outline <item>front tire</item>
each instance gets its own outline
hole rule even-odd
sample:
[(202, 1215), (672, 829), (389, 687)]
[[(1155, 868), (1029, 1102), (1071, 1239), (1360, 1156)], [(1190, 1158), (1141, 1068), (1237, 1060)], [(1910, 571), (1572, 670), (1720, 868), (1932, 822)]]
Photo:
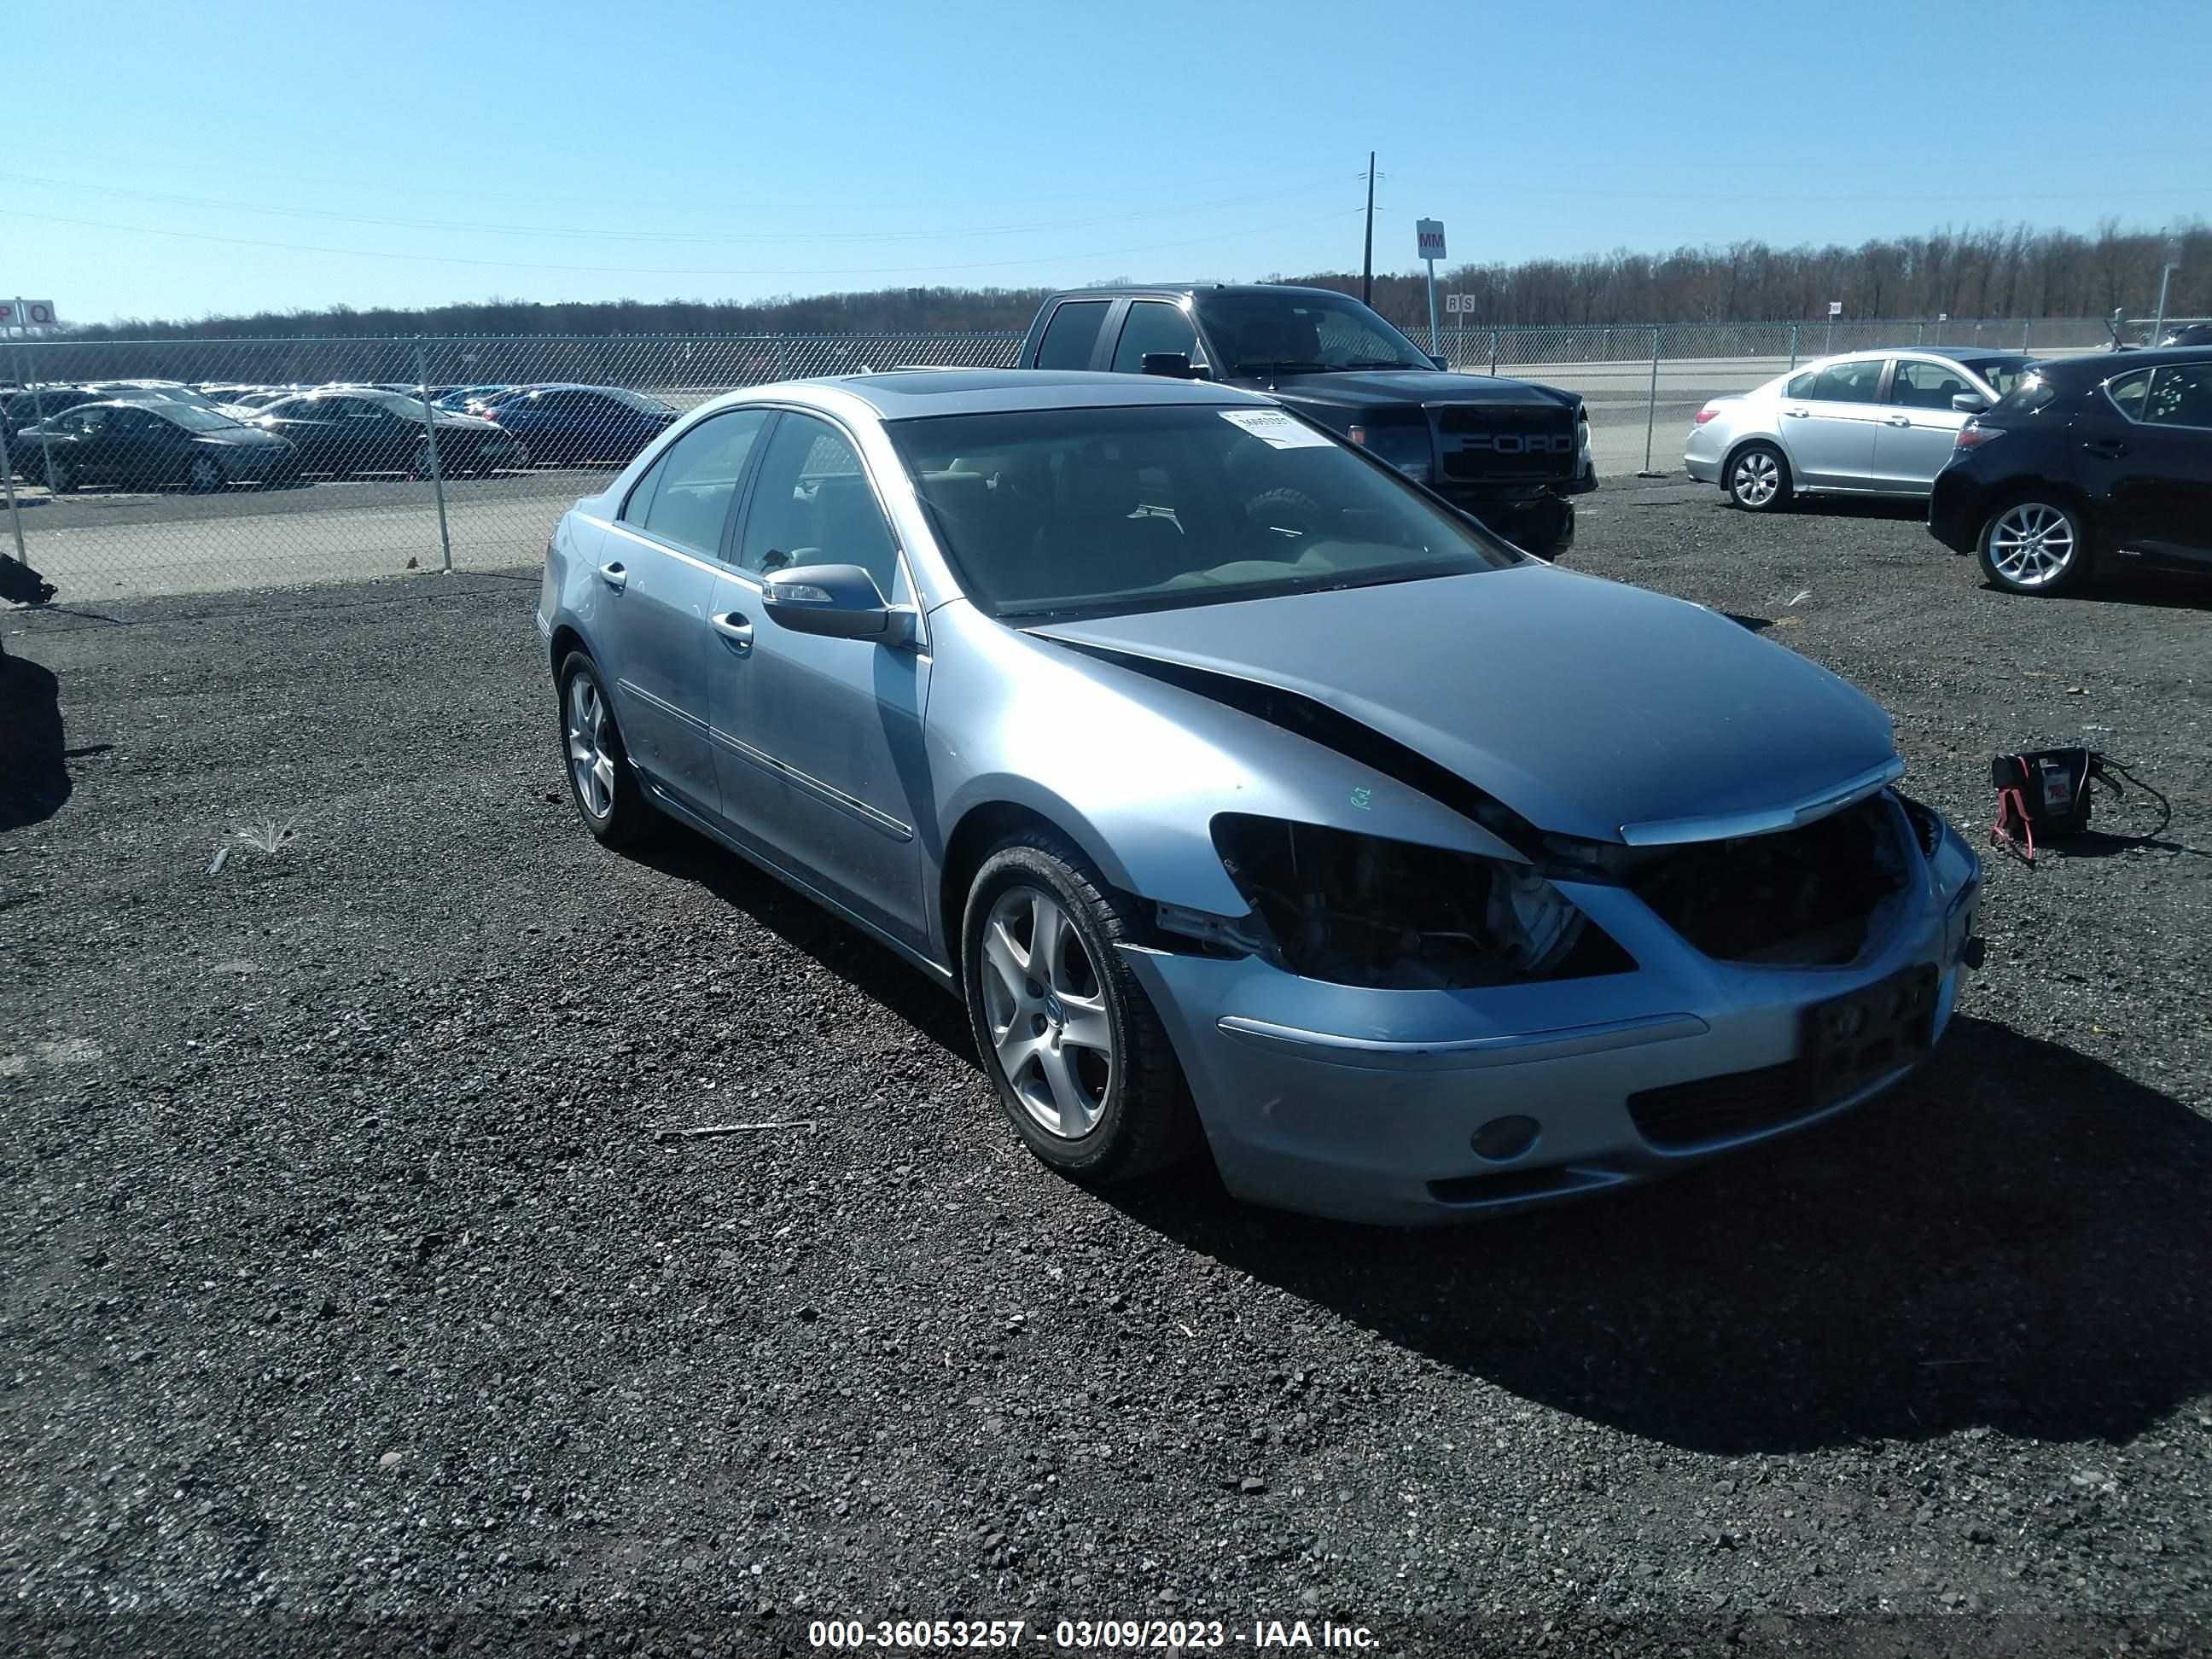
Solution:
[(1788, 461), (1778, 447), (1763, 442), (1747, 445), (1730, 458), (1723, 485), (1732, 504), (1743, 510), (1758, 513), (1778, 511), (1787, 507), (1795, 493)]
[(970, 888), (963, 925), (962, 973), (974, 1041), (1009, 1121), (1038, 1159), (1077, 1182), (1100, 1184), (1148, 1173), (1178, 1160), (1191, 1146), (1191, 1116), (1182, 1076), (1160, 1019), (1117, 946), (1139, 932), (1134, 908), (1111, 890), (1080, 852), (1054, 833), (1038, 829), (1009, 838), (985, 860)]
[(1978, 544), (1980, 566), (1989, 582), (2006, 592), (2041, 596), (2065, 592), (2086, 580), (2094, 558), (2087, 526), (2076, 509), (2046, 499), (2029, 498), (2012, 503), (1992, 514), (1985, 523)]
[(570, 653), (562, 665), (557, 682), (564, 767), (571, 799), (587, 830), (604, 844), (618, 847), (634, 844), (650, 834), (656, 818), (635, 768), (629, 763), (605, 686), (592, 658), (580, 650)]
[(224, 471), (220, 462), (212, 457), (202, 455), (192, 458), (187, 469), (186, 487), (191, 493), (201, 494), (212, 493), (221, 489), (226, 480)]
[(68, 461), (57, 460), (52, 463), (49, 479), (51, 492), (55, 495), (64, 495), (75, 493), (80, 486), (75, 470)]

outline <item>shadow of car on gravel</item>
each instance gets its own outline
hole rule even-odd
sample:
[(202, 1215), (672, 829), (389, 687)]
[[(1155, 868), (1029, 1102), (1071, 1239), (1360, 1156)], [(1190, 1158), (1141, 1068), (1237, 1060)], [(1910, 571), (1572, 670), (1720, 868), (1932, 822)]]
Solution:
[(697, 884), (862, 992), (970, 1066), (979, 1064), (963, 1006), (887, 947), (766, 872), (698, 834), (672, 823), (641, 845), (624, 849), (624, 855), (660, 872)]
[(2212, 611), (2212, 580), (2192, 571), (2107, 559), (2076, 589), (2057, 595), (2017, 595), (2008, 593), (1984, 580), (1979, 584), (1984, 592), (2032, 604), (2081, 602), (2153, 608)]
[(0, 833), (42, 822), (58, 811), (71, 792), (56, 675), (43, 666), (20, 655), (0, 653)]
[(1883, 1102), (1662, 1184), (1457, 1228), (1413, 1232), (1359, 1229), (1233, 1206), (1200, 1174), (1167, 1188), (1108, 1195), (1158, 1232), (1435, 1360), (1525, 1398), (1685, 1449), (1728, 1454), (1808, 1450), (1875, 1438), (1923, 1441), (1978, 1425), (2042, 1439), (2123, 1441), (2212, 1384), (2212, 1243), (2204, 1195), (2212, 1179), (2212, 1123), (2183, 1103), (2070, 1049), (1962, 1016), (1926, 1073)]
[[(1730, 1454), (1804, 1450), (1877, 1438), (1929, 1439), (1978, 1425), (2047, 1439), (2122, 1441), (2212, 1383), (2212, 1236), (2203, 1195), (2212, 1186), (2212, 1121), (2077, 1051), (1961, 1015), (1927, 1071), (1887, 1098), (1816, 1127), (1701, 1166), (1671, 1182), (1462, 1225), (1413, 1231), (1334, 1224), (1238, 1204), (1204, 1162), (1099, 1194), (1141, 1225), (1447, 1365), (1530, 1400), (1687, 1449)], [(979, 1065), (961, 1006), (886, 948), (705, 839), (678, 830), (634, 854), (653, 869), (701, 884), (902, 1018), (968, 1065)]]

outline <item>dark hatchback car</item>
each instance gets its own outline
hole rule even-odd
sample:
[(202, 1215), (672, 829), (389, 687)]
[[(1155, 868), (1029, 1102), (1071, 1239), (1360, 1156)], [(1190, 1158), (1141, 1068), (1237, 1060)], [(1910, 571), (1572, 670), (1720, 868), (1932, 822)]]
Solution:
[(106, 400), (117, 395), (81, 385), (46, 385), (9, 392), (0, 397), (0, 422), (4, 422), (6, 434), (12, 443), (27, 428), (88, 402)]
[(1933, 536), (1957, 552), (1977, 552), (1988, 580), (2006, 592), (2059, 593), (2090, 580), (2100, 564), (2119, 556), (2212, 572), (2212, 349), (2195, 348), (2045, 361), (1995, 406), (1961, 428), (1952, 459), (1934, 483), (1928, 521)]
[(99, 483), (131, 490), (183, 487), (205, 493), (234, 482), (276, 483), (291, 478), (298, 471), (298, 452), (282, 437), (240, 422), (201, 405), (179, 403), (110, 401), (82, 404), (18, 434), (11, 458), (17, 471), (30, 479), (49, 481), (56, 494), (69, 494), (84, 483)]
[(482, 408), (483, 417), (514, 434), (539, 462), (625, 465), (678, 418), (679, 411), (659, 399), (626, 388), (570, 386), (540, 386), (503, 398)]
[[(416, 398), (371, 386), (307, 394), (271, 403), (260, 410), (255, 423), (289, 440), (299, 447), (302, 471), (342, 477), (353, 473), (404, 471), (421, 478), (431, 476), (432, 458), (423, 404)], [(530, 453), (514, 436), (488, 421), (433, 407), (439, 469), (447, 476), (529, 466)]]

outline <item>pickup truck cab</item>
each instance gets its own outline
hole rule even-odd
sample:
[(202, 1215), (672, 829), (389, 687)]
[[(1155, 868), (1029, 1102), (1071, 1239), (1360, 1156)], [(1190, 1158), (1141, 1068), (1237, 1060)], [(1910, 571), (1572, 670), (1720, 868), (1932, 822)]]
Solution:
[(1567, 391), (1513, 380), (1449, 373), (1379, 314), (1352, 297), (1330, 289), (1282, 285), (1160, 284), (1073, 289), (1048, 296), (1030, 325), (1018, 359), (1022, 368), (1145, 373), (1212, 380), (1263, 392), (1385, 459), (1527, 551), (1551, 560), (1566, 552), (1575, 536), (1573, 496), (1597, 487), (1582, 398)]

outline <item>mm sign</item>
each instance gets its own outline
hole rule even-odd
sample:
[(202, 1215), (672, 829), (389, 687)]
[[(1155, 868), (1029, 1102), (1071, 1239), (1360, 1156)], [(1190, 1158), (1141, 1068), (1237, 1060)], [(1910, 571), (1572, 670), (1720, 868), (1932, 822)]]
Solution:
[(1447, 258), (1444, 225), (1440, 220), (1423, 219), (1417, 221), (1417, 235), (1419, 258), (1424, 260), (1439, 260)]
[(50, 301), (15, 301), (0, 300), (0, 328), (50, 327), (55, 325), (58, 318), (54, 303)]

